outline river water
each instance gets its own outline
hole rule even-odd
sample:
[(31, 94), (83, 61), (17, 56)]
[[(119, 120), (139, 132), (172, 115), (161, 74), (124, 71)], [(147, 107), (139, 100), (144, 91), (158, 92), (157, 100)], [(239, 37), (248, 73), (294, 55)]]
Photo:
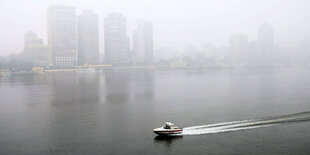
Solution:
[[(205, 70), (186, 71), (182, 70), (170, 71), (125, 71), (127, 70), (81, 73), (65, 72), (40, 74), (31, 76), (20, 76), (0, 80), (0, 154), (142, 154), (310, 154), (310, 93), (310, 73), (309, 68), (289, 68), (259, 69)], [(184, 128), (184, 134), (170, 137), (158, 137), (151, 131), (157, 127), (162, 126), (165, 121), (171, 121), (177, 125)]]

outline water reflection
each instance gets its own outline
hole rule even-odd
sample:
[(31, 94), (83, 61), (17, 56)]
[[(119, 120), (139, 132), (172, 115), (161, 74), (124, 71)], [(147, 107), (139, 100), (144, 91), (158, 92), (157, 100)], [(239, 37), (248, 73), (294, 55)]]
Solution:
[[(256, 111), (259, 111), (260, 113), (264, 113), (268, 110), (269, 111), (273, 111), (269, 104), (273, 103), (276, 97), (275, 94), (275, 78), (276, 70), (269, 68), (271, 69), (257, 70), (248, 70), (250, 69), (234, 70), (230, 71), (230, 76), (228, 85), (229, 87), (229, 96), (228, 96), (230, 104), (228, 106), (231, 111), (240, 111), (237, 115), (250, 117), (257, 117), (253, 116), (253, 112), (246, 109), (246, 107), (255, 106)], [(240, 104), (244, 108), (237, 107), (236, 104)], [(232, 117), (228, 115), (232, 113), (228, 113), (226, 117)], [(267, 110), (266, 107), (270, 107)]]
[(109, 103), (123, 103), (127, 102), (129, 94), (128, 87), (128, 85), (130, 81), (130, 76), (129, 72), (124, 72), (118, 71), (120, 72), (115, 71), (117, 72), (106, 72), (105, 75), (106, 90), (107, 90), (106, 98), (106, 102)]
[(162, 71), (111, 71), (96, 73), (86, 73), (82, 74), (70, 73), (46, 73), (42, 76), (38, 75), (31, 77), (13, 77), (7, 80), (2, 80), (0, 84), (0, 122), (1, 126), (0, 143), (0, 151), (9, 152), (5, 154), (18, 154), (22, 152), (26, 154), (136, 154), (143, 152), (150, 154), (205, 154), (209, 151), (213, 154), (229, 154), (234, 149), (244, 145), (244, 149), (238, 149), (234, 153), (245, 154), (251, 154), (243, 151), (257, 143), (261, 147), (256, 149), (251, 153), (278, 148), (289, 148), (291, 140), (294, 140), (294, 144), (305, 147), (300, 148), (308, 151), (307, 145), (309, 140), (308, 133), (309, 124), (299, 124), (278, 128), (277, 127), (225, 134), (216, 134), (205, 136), (169, 137), (155, 136), (150, 132), (156, 125), (168, 120), (175, 122), (184, 127), (196, 125), (202, 125), (232, 120), (241, 120), (293, 113), (309, 108), (310, 75), (308, 70), (287, 70), (266, 71), (230, 70), (204, 72)]
[(173, 142), (175, 142), (180, 140), (184, 137), (180, 136), (165, 136), (159, 135), (160, 136), (156, 136), (154, 139), (154, 143), (156, 143), (165, 145), (165, 147), (170, 148), (172, 146)]
[(48, 75), (48, 81), (50, 92), (51, 103), (52, 105), (65, 104), (70, 104), (79, 102), (78, 97), (78, 84), (77, 77), (75, 74), (71, 73), (52, 73)]
[(78, 74), (78, 80), (80, 93), (79, 95), (79, 99), (81, 102), (82, 103), (98, 103), (100, 99), (99, 93), (100, 87), (100, 81), (99, 74), (94, 73), (92, 74)]
[(131, 74), (135, 76), (132, 76), (131, 79), (130, 92), (132, 92), (132, 96), (133, 100), (137, 100), (144, 103), (145, 102), (149, 102), (153, 99), (154, 95), (154, 72), (150, 71), (140, 71), (142, 72), (136, 72)]
[(81, 104), (98, 103), (100, 99), (99, 93), (100, 85), (100, 79), (98, 74), (86, 74), (66, 73), (62, 73), (60, 74), (56, 73), (52, 73), (48, 75), (48, 81), (50, 92), (51, 103), (56, 105), (59, 104)]
[(140, 104), (141, 103), (149, 102), (153, 99), (154, 95), (154, 76), (152, 71), (141, 71), (137, 72), (123, 71), (115, 71), (111, 72), (105, 72), (104, 74), (106, 86), (106, 103), (116, 103), (118, 104), (123, 103), (127, 103), (134, 100), (134, 101), (138, 100)]

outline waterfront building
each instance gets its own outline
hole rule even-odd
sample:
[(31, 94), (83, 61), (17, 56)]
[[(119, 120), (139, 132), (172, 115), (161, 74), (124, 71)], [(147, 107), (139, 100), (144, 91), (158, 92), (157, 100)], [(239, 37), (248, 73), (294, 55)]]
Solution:
[(104, 20), (104, 40), (105, 46), (104, 44), (105, 54), (105, 63), (121, 65), (122, 64), (128, 64), (130, 63), (129, 50), (129, 37), (127, 36), (127, 32), (126, 19), (123, 15), (122, 13), (110, 13)]
[(89, 64), (98, 64), (99, 62), (99, 46), (98, 42), (99, 42), (98, 21), (98, 15), (94, 14), (92, 10), (84, 10), (82, 14), (78, 16), (78, 53), (79, 63), (80, 65)]
[(234, 60), (232, 61), (242, 62), (247, 61), (248, 55), (248, 37), (247, 35), (239, 34), (232, 34), (230, 38), (230, 44), (229, 42), (231, 57)]
[(260, 25), (258, 29), (258, 41), (263, 47), (268, 48), (272, 48), (274, 44), (274, 32), (273, 28), (270, 24), (264, 23)]
[(47, 18), (48, 40), (48, 45), (50, 49), (49, 52), (49, 65), (60, 68), (69, 68), (74, 67), (78, 64), (77, 41), (76, 16), (74, 7), (53, 5), (48, 8)]
[(134, 31), (133, 36), (133, 50), (132, 54), (133, 62), (139, 64), (149, 64), (153, 62), (153, 27), (151, 23), (146, 21), (138, 21), (137, 29)]
[(263, 24), (259, 26), (258, 31), (258, 40), (260, 51), (258, 57), (261, 63), (265, 64), (269, 64), (273, 62), (274, 50), (274, 32), (273, 28), (270, 24), (264, 23)]
[(38, 38), (36, 34), (34, 32), (30, 31), (24, 35), (24, 52), (25, 60), (32, 63), (34, 67), (35, 66), (39, 66), (44, 67), (48, 65), (48, 50), (47, 46), (43, 44), (43, 40)]

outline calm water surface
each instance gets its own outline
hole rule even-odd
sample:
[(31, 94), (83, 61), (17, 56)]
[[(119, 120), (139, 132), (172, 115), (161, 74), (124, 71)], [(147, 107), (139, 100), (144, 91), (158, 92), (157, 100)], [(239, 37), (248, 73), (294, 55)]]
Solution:
[(1, 79), (0, 84), (0, 154), (140, 154), (310, 154), (310, 121), (239, 131), (191, 136), (167, 138), (159, 137), (152, 133), (153, 129), (160, 126), (166, 121), (171, 121), (181, 127), (201, 125), (216, 123), (278, 116), (306, 111), (310, 111), (310, 73), (309, 68), (284, 68), (286, 69), (228, 70), (186, 71), (110, 71), (94, 73), (48, 73), (40, 75), (19, 77), (14, 77), (10, 79)]

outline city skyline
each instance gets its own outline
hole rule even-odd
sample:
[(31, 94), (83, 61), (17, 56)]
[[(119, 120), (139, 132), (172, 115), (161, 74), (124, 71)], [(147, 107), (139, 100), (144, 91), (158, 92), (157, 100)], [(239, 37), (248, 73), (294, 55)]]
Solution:
[[(24, 47), (24, 52), (20, 52), (27, 62), (31, 61), (34, 66), (44, 66), (44, 51), (48, 51), (49, 67), (63, 68), (74, 67), (86, 64), (90, 65), (95, 64), (130, 65), (141, 64), (148, 65), (162, 61), (179, 61), (186, 58), (187, 63), (194, 66), (201, 65), (221, 63), (270, 64), (281, 62), (291, 63), (296, 61), (307, 62), (310, 55), (306, 53), (308, 48), (307, 44), (310, 40), (301, 40), (299, 44), (294, 46), (287, 44), (281, 44), (275, 39), (278, 37), (277, 30), (273, 25), (267, 22), (260, 23), (257, 27), (252, 29), (256, 31), (256, 38), (251, 38), (249, 34), (245, 32), (233, 32), (225, 40), (229, 43), (224, 46), (217, 46), (212, 42), (208, 42), (199, 45), (198, 43), (190, 44), (185, 44), (183, 49), (174, 48), (173, 45), (169, 45), (154, 49), (156, 36), (163, 34), (152, 32), (158, 28), (153, 26), (153, 22), (147, 22), (150, 20), (137, 20), (135, 28), (131, 31), (128, 30), (128, 16), (122, 12), (111, 12), (101, 19), (99, 14), (91, 9), (86, 9), (81, 13), (77, 13), (75, 6), (69, 5), (58, 5), (52, 4), (47, 9), (47, 29), (48, 43), (44, 44), (43, 38), (37, 36), (37, 32), (33, 30), (36, 35), (34, 38), (40, 38), (40, 48), (31, 48)], [(202, 58), (198, 64), (190, 62), (199, 58), (198, 57)], [(288, 49), (294, 49), (296, 54), (292, 55), (293, 51)], [(104, 24), (100, 25), (101, 20)], [(25, 44), (28, 40), (24, 39)], [(100, 36), (103, 30), (103, 36)], [(29, 52), (30, 48), (33, 52)], [(192, 60), (188, 60), (189, 56)]]
[[(103, 63), (100, 61), (99, 46), (99, 32), (98, 15), (89, 9), (83, 11), (80, 15), (76, 15), (75, 7), (60, 5), (51, 5), (47, 10), (48, 43), (45, 46), (42, 39), (37, 37), (36, 33), (32, 31), (26, 32), (24, 40), (25, 44), (23, 52), (20, 53), (21, 57), (24, 61), (29, 62), (35, 67), (42, 67), (71, 68), (80, 65), (93, 65)], [(130, 38), (127, 33), (127, 18), (121, 13), (109, 13), (104, 19), (104, 36), (105, 48), (104, 63), (119, 64), (126, 64), (137, 63), (150, 64), (153, 60), (153, 28), (151, 22), (141, 21), (138, 22), (137, 27), (133, 36), (134, 39), (132, 48), (130, 48)]]
[[(51, 5), (48, 9), (48, 34), (51, 41), (48, 43), (49, 53), (49, 66), (53, 67), (74, 67), (78, 65), (91, 64), (99, 64), (103, 62), (99, 60), (100, 55), (99, 48), (99, 32), (101, 28), (98, 25), (98, 15), (91, 10), (85, 10), (79, 15), (75, 15), (75, 8), (69, 6)], [(103, 63), (114, 64), (150, 64), (153, 60), (154, 56), (153, 51), (153, 24), (144, 20), (137, 21), (137, 26), (131, 38), (127, 34), (127, 18), (121, 13), (109, 13), (104, 19), (104, 34), (105, 50)], [(214, 53), (219, 49), (211, 44), (214, 48), (210, 56), (210, 49), (202, 50), (196, 48), (196, 45), (190, 45), (194, 48), (185, 49), (182, 57), (187, 56), (194, 57), (198, 55), (217, 58), (212, 61), (218, 61), (219, 56), (228, 56), (230, 60), (225, 60), (225, 63), (229, 62), (236, 63), (253, 63), (264, 64), (262, 63), (272, 64), (275, 59), (276, 48), (274, 38), (274, 27), (268, 23), (263, 23), (257, 27), (257, 39), (249, 41), (247, 34), (238, 33), (234, 33), (230, 36), (228, 53), (224, 54)], [(39, 58), (30, 60), (34, 66), (42, 66), (43, 63), (38, 64)], [(29, 61), (29, 54), (26, 45), (24, 51), (25, 58)], [(41, 51), (46, 51), (46, 45), (43, 49), (43, 39), (37, 39), (42, 45)], [(67, 47), (71, 50), (71, 54), (65, 49), (62, 47)], [(40, 57), (42, 61), (42, 53), (40, 56), (34, 55), (30, 57)], [(31, 36), (34, 41), (37, 37), (35, 33), (35, 36)], [(156, 61), (160, 60), (156, 52)], [(65, 33), (57, 33), (57, 31), (61, 32), (59, 28)], [(54, 56), (56, 52), (61, 57)], [(32, 48), (33, 52), (39, 50)], [(57, 40), (59, 45), (55, 44)], [(63, 13), (66, 16), (62, 17)], [(54, 23), (58, 24), (56, 27)], [(25, 37), (25, 43), (27, 41)], [(56, 49), (62, 49), (57, 51)]]
[[(31, 0), (37, 3), (19, 2), (13, 1), (0, 2), (0, 11), (1, 9), (0, 21), (2, 25), (0, 40), (1, 46), (0, 55), (6, 55), (10, 53), (18, 53), (22, 51), (23, 47), (23, 39), (22, 35), (31, 29), (37, 33), (39, 38), (42, 38), (44, 43), (47, 43), (46, 24), (46, 8), (53, 3), (63, 3), (77, 8), (77, 15), (86, 9), (91, 9), (99, 15), (99, 28), (103, 25), (103, 18), (110, 12), (123, 12), (128, 18), (128, 32), (132, 32), (136, 26), (136, 20), (143, 19), (151, 21), (155, 27), (154, 32), (154, 48), (157, 49), (164, 46), (170, 46), (179, 50), (184, 48), (189, 44), (196, 44), (199, 46), (208, 43), (212, 43), (217, 47), (229, 45), (229, 40), (226, 39), (233, 33), (242, 33), (248, 35), (249, 41), (254, 40), (257, 36), (255, 28), (264, 22), (271, 24), (275, 30), (275, 41), (279, 44), (291, 45), (292, 46), (300, 43), (309, 36), (309, 15), (306, 3), (310, 2), (300, 0), (292, 2), (288, 1), (284, 3), (281, 1), (244, 1), (240, 0), (237, 2), (228, 1), (224, 0), (220, 3), (209, 1), (203, 2), (207, 5), (200, 5), (199, 1), (185, 5), (185, 3), (176, 3), (172, 0), (165, 3), (159, 2), (153, 2), (145, 6), (146, 9), (134, 9), (139, 3), (143, 4), (147, 3), (135, 0), (130, 2), (123, 1), (124, 7), (120, 7), (117, 2), (112, 1), (100, 2), (100, 5), (93, 1), (84, 2), (82, 1), (43, 1)], [(99, 36), (100, 52), (103, 53), (103, 31), (99, 31)], [(154, 9), (162, 4), (166, 4), (161, 6), (161, 11), (155, 14)], [(171, 11), (170, 7), (175, 5), (178, 6)], [(17, 30), (11, 32), (7, 30), (14, 28)], [(185, 16), (182, 12), (186, 12)], [(179, 34), (183, 34), (181, 38)]]

